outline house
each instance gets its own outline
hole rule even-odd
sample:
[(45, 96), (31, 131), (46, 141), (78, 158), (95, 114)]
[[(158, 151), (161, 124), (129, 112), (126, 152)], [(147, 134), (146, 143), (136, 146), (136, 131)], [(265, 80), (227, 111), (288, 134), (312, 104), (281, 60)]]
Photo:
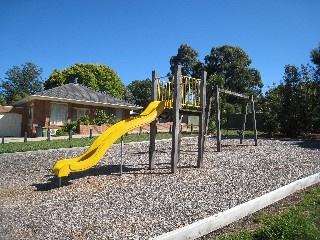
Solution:
[(29, 96), (14, 103), (11, 112), (13, 112), (21, 114), (21, 137), (26, 131), (29, 137), (35, 137), (37, 128), (41, 126), (46, 128), (55, 129), (62, 127), (64, 123), (77, 120), (81, 117), (88, 116), (90, 120), (94, 118), (94, 112), (97, 110), (103, 110), (108, 114), (113, 114), (119, 119), (123, 119), (129, 117), (131, 111), (143, 108), (120, 99), (115, 98), (111, 96), (94, 90), (85, 86), (75, 83), (70, 83), (65, 85), (42, 91)]
[(19, 113), (20, 108), (15, 109), (11, 106), (0, 106), (0, 136), (21, 136), (21, 126), (22, 114)]

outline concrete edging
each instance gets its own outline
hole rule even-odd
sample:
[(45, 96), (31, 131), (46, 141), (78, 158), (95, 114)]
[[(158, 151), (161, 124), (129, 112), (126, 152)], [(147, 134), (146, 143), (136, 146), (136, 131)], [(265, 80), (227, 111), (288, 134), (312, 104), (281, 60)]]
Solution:
[(214, 215), (203, 219), (181, 228), (163, 234), (158, 236), (150, 239), (159, 240), (188, 239), (192, 239), (200, 237), (225, 226), (244, 217), (257, 211), (282, 199), (299, 190), (303, 189), (320, 182), (320, 173), (316, 173), (316, 174), (309, 176), (286, 185), (266, 194), (244, 203), (227, 210)]

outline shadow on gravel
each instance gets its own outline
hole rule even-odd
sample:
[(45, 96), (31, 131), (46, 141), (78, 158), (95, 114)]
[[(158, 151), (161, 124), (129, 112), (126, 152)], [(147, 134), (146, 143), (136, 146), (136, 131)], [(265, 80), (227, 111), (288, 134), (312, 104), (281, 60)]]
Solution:
[(314, 149), (314, 150), (316, 149), (320, 150), (320, 140), (309, 139), (305, 140), (290, 138), (274, 138), (275, 140), (282, 141), (295, 142), (295, 146), (296, 145), (302, 148)]
[[(70, 176), (61, 178), (61, 187), (70, 186), (72, 183), (71, 181), (83, 178), (90, 176), (109, 175), (120, 175), (120, 165), (107, 165), (103, 166), (97, 166), (83, 172), (71, 173)], [(153, 174), (159, 175), (166, 174), (170, 174), (170, 171), (164, 172), (153, 172), (152, 170), (148, 170), (149, 164), (138, 164), (134, 166), (132, 165), (122, 165), (122, 174), (146, 174), (144, 175)], [(46, 183), (37, 183), (31, 185), (36, 187), (36, 191), (48, 191), (59, 187), (59, 178), (52, 175), (46, 175), (46, 177), (50, 177)], [(156, 169), (170, 169), (169, 165), (165, 163), (154, 164), (157, 166)]]
[(296, 144), (299, 146), (303, 148), (313, 149), (317, 149), (320, 150), (320, 140), (302, 140), (304, 141), (300, 141)]
[[(59, 182), (58, 178), (51, 176), (46, 183), (40, 183), (32, 184), (32, 186), (36, 187), (36, 191), (48, 191), (57, 188), (59, 188)], [(71, 184), (68, 180), (62, 179), (62, 186), (67, 186)]]

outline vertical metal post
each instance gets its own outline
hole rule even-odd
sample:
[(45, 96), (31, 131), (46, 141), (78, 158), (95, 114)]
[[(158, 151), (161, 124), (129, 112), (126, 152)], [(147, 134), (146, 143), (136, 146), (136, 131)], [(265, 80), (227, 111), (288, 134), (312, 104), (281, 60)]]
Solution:
[(220, 113), (220, 109), (219, 98), (219, 94), (220, 94), (218, 85), (216, 85), (215, 98), (216, 115), (216, 121), (217, 137), (217, 151), (220, 152), (221, 152), (221, 130)]
[(50, 127), (49, 129), (48, 127), (47, 136), (47, 141), (50, 141), (51, 139)]
[(253, 95), (251, 95), (251, 99), (252, 111), (252, 121), (253, 125), (254, 137), (255, 146), (257, 146), (258, 145), (257, 140), (257, 129), (256, 122), (255, 109), (255, 105)]
[[(178, 137), (178, 152), (179, 156), (178, 161), (179, 163), (180, 157), (180, 152), (182, 140), (182, 127), (181, 127)], [(182, 121), (183, 115), (181, 115), (180, 118), (180, 124)]]
[(204, 143), (205, 130), (206, 128), (205, 127), (206, 107), (206, 82), (207, 72), (203, 71), (202, 74), (200, 86), (200, 106), (201, 114), (199, 117), (199, 124), (198, 143), (198, 156), (197, 167), (199, 168), (203, 166)]
[(72, 139), (72, 130), (70, 128), (69, 133), (69, 141), (73, 140)]
[(205, 124), (206, 130), (205, 129), (205, 134), (206, 136), (208, 132), (208, 128), (210, 120), (211, 110), (211, 106), (213, 99), (213, 97), (210, 97), (208, 105), (206, 109), (206, 120)]
[(93, 137), (93, 131), (94, 130), (90, 129), (89, 134), (89, 138), (92, 139)]
[(244, 139), (244, 136), (246, 128), (247, 110), (248, 112), (247, 108), (248, 110), (248, 103), (244, 104), (242, 106), (242, 127), (241, 131), (242, 129), (242, 134), (240, 134), (240, 144), (242, 144)]
[[(157, 127), (156, 120), (150, 123), (150, 136), (149, 155), (149, 169), (151, 170), (155, 168), (155, 144), (157, 131)], [(152, 71), (152, 90), (151, 101), (156, 101), (158, 96), (157, 90), (158, 84), (158, 75), (156, 71)]]
[(4, 138), (5, 139), (4, 135), (3, 134), (2, 138), (2, 142), (0, 143), (4, 144), (5, 142)]
[(120, 156), (121, 160), (120, 169), (120, 176), (122, 176), (123, 168), (123, 136), (121, 136), (121, 140), (120, 147), (121, 145), (120, 150)]
[(24, 141), (26, 144), (27, 140), (27, 132), (25, 132), (24, 135)]
[(177, 169), (177, 164), (179, 157), (179, 142), (180, 122), (180, 117), (181, 97), (181, 82), (182, 84), (181, 75), (181, 68), (180, 64), (175, 66), (174, 77), (174, 87), (173, 108), (173, 123), (172, 138), (172, 142), (171, 163), (171, 173), (176, 173)]

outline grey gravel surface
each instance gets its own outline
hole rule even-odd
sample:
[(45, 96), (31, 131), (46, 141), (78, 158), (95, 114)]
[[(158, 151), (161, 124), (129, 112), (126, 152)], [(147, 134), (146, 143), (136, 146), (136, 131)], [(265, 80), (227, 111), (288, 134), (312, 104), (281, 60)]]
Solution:
[[(238, 205), (301, 178), (320, 172), (320, 149), (319, 142), (314, 142), (283, 140), (259, 140), (259, 146), (255, 147), (252, 140), (245, 140), (243, 146), (238, 145), (238, 140), (231, 139), (223, 140), (223, 152), (216, 152), (215, 138), (207, 138), (204, 157), (204, 167), (200, 169), (196, 168), (197, 155), (181, 155), (178, 173), (170, 174), (170, 162), (171, 140), (158, 141), (156, 145), (156, 170), (148, 171), (148, 143), (133, 143), (124, 145), (123, 165), (123, 175), (119, 177), (120, 145), (113, 145), (96, 167), (82, 173), (74, 173), (62, 180), (63, 187), (57, 188), (57, 179), (52, 176), (51, 169), (54, 163), (61, 158), (68, 158), (77, 156), (83, 152), (85, 148), (43, 151), (0, 155), (0, 239), (147, 239), (175, 229)], [(196, 138), (187, 138), (182, 140), (182, 152), (196, 153)]]

